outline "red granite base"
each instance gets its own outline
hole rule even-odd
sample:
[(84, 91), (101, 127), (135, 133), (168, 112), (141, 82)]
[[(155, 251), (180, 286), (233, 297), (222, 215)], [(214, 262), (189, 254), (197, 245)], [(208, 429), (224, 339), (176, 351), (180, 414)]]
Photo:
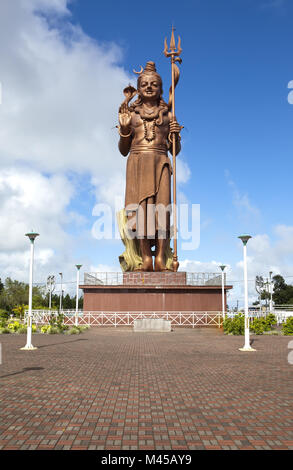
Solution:
[[(158, 273), (133, 272), (123, 274), (123, 284), (119, 285), (83, 285), (79, 287), (84, 290), (84, 312), (140, 312), (144, 311), (149, 312), (164, 312), (168, 311), (173, 312), (218, 312), (222, 310), (222, 293), (221, 286), (207, 285), (200, 286), (186, 285), (186, 272), (180, 272), (174, 273), (170, 272)], [(232, 286), (225, 286), (225, 301), (227, 290), (232, 288)]]
[(123, 284), (125, 285), (158, 286), (177, 286), (186, 285), (186, 272), (127, 272), (123, 274)]

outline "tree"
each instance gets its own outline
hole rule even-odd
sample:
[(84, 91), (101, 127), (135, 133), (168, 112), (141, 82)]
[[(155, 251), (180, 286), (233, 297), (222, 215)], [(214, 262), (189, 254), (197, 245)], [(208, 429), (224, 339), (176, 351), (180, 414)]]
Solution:
[[(0, 281), (0, 310), (3, 310), (21, 317), (24, 315), (24, 311), (28, 309), (27, 305), (29, 298), (29, 284), (8, 278), (7, 277), (4, 284)], [(33, 309), (48, 309), (49, 298), (45, 287), (34, 286), (33, 288), (32, 305)], [(65, 310), (75, 310), (76, 306), (76, 296), (72, 297), (67, 293), (62, 300), (62, 308)], [(59, 310), (60, 302), (60, 296), (56, 294), (52, 294), (51, 301), (51, 308)], [(78, 308), (83, 309), (83, 297), (78, 298)]]
[(62, 302), (62, 306), (64, 310), (70, 310), (74, 308), (73, 303), (73, 299), (68, 295), (70, 294), (66, 294), (66, 297), (65, 295)]
[(273, 294), (273, 300), (276, 305), (289, 304), (293, 304), (293, 286), (291, 285), (286, 284), (285, 280), (284, 279), (281, 275), (275, 275), (273, 278), (274, 287)]
[[(0, 293), (0, 308), (6, 309), (7, 311), (12, 312), (14, 308), (18, 306), (27, 305), (29, 296), (29, 285), (25, 283), (12, 279), (8, 277), (5, 281), (4, 287)], [(43, 288), (34, 285), (33, 290), (32, 304), (33, 308), (44, 308), (45, 304), (44, 293)]]

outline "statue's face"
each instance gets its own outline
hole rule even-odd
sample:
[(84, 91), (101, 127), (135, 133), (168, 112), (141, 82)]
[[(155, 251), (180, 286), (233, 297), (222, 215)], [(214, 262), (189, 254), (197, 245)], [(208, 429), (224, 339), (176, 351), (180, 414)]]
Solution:
[(142, 99), (146, 99), (157, 100), (160, 98), (161, 94), (161, 83), (157, 75), (155, 74), (144, 74), (140, 77), (138, 91)]

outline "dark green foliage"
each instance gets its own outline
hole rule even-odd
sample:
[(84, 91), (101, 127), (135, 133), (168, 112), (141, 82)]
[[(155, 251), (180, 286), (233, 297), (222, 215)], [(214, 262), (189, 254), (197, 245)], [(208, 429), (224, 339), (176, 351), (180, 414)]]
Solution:
[(63, 299), (62, 306), (64, 310), (69, 310), (75, 308), (75, 304), (73, 307), (72, 303), (73, 305), (73, 300), (69, 295), (68, 293), (67, 295), (63, 297)]
[(282, 333), (285, 335), (293, 335), (293, 316), (291, 317), (289, 317), (283, 325), (282, 328)]
[(59, 315), (51, 315), (51, 317), (49, 321), (49, 323), (55, 330), (55, 327), (58, 331), (59, 332), (63, 332), (67, 330), (68, 330), (69, 326), (68, 325), (64, 325), (64, 315), (59, 313), (57, 314)]
[[(0, 291), (0, 308), (7, 310), (7, 312), (12, 313), (14, 308), (21, 305), (27, 305), (29, 296), (29, 285), (25, 283), (14, 280), (10, 278), (6, 278), (4, 286)], [(40, 287), (36, 286), (33, 289), (33, 308), (45, 308), (44, 293), (44, 289)]]
[(273, 328), (271, 327), (277, 323), (277, 321), (276, 316), (273, 314), (271, 313), (267, 315), (265, 319), (266, 320), (266, 324), (270, 326), (270, 328)]
[(6, 327), (6, 326), (8, 322), (8, 313), (6, 311), (2, 310), (0, 310), (0, 328), (2, 328)]
[(231, 318), (226, 317), (223, 323), (223, 329), (225, 334), (239, 335), (243, 335), (244, 333), (244, 314), (242, 313), (237, 313), (239, 314), (235, 315), (233, 319)]
[[(27, 308), (29, 293), (29, 284), (7, 278), (4, 284), (0, 281), (0, 309), (6, 311), (8, 315), (13, 314), (19, 318), (23, 318), (23, 307)], [(44, 287), (34, 286), (33, 291), (32, 305), (33, 309), (48, 309), (49, 301), (48, 293), (46, 293)], [(62, 308), (66, 310), (75, 310), (76, 306), (76, 297), (71, 297), (67, 294), (63, 299)], [(52, 308), (59, 309), (60, 303), (60, 296), (55, 294), (52, 297)], [(83, 308), (83, 297), (80, 297), (78, 302), (79, 306), (79, 310)]]
[(250, 328), (252, 332), (253, 332), (257, 335), (261, 335), (265, 332), (270, 331), (272, 330), (272, 326), (277, 323), (276, 318), (274, 314), (270, 314), (265, 317), (255, 318), (251, 324), (250, 323)]
[[(226, 317), (223, 324), (224, 334), (240, 335), (244, 335), (244, 328), (245, 324), (244, 321), (245, 317), (244, 313), (238, 313), (233, 319)], [(271, 331), (273, 325), (276, 324), (276, 318), (274, 314), (270, 314), (266, 317), (255, 318), (250, 324), (250, 328), (253, 333), (257, 335), (262, 334), (266, 331)]]
[(7, 320), (9, 316), (8, 312), (6, 310), (2, 309), (0, 309), (0, 319), (5, 319)]
[(273, 299), (274, 303), (278, 305), (289, 304), (293, 304), (293, 286), (291, 285), (286, 284), (285, 280), (284, 279), (281, 275), (277, 275), (273, 277), (274, 288), (273, 297)]
[(263, 334), (264, 331), (269, 331), (271, 328), (266, 324), (264, 316), (260, 318), (256, 318), (251, 322), (250, 326), (250, 330), (257, 335), (259, 335)]
[[(76, 296), (75, 296), (71, 298), (68, 293), (67, 295), (63, 297), (62, 302), (62, 309), (67, 310), (75, 310), (76, 306)], [(56, 294), (54, 294), (51, 299), (52, 303), (52, 307), (55, 308), (59, 309), (60, 305), (60, 296)], [(78, 301), (78, 308), (81, 309), (83, 308), (83, 297), (80, 297)]]

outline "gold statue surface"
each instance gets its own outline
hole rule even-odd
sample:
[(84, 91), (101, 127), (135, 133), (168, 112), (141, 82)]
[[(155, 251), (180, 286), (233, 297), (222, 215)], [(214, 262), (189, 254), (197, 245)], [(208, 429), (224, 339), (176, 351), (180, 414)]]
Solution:
[[(135, 255), (137, 259), (135, 263), (127, 262), (127, 253), (121, 265), (123, 270), (158, 271), (174, 270), (172, 266), (172, 253), (170, 247), (170, 218), (171, 196), (171, 182), (172, 166), (168, 154), (173, 148), (175, 155), (180, 152), (180, 132), (181, 128), (171, 110), (171, 105), (166, 103), (163, 99), (162, 79), (156, 70), (154, 62), (148, 62), (145, 67), (139, 74), (136, 91), (131, 85), (124, 90), (125, 99), (119, 109), (119, 150), (124, 157), (128, 156), (126, 174), (125, 207), (124, 222), (120, 219), (120, 232), (124, 232), (124, 244), (126, 239), (125, 228), (126, 224), (132, 245), (136, 251)], [(137, 98), (131, 105), (130, 102), (137, 93)], [(155, 249), (153, 253), (152, 249), (153, 245)]]

